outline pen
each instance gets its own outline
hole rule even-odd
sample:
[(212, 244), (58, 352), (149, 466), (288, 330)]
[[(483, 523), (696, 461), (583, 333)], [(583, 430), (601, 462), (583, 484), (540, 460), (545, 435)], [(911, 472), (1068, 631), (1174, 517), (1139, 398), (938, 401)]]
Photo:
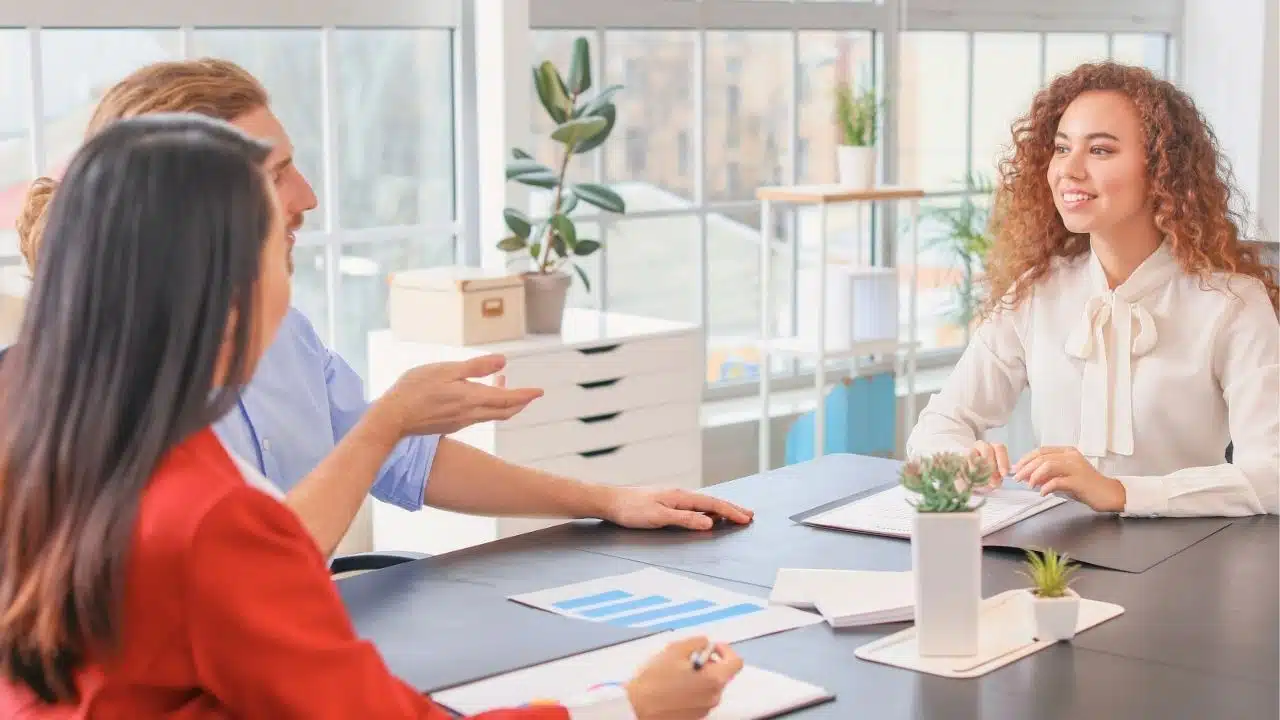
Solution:
[(693, 669), (696, 671), (700, 670), (709, 662), (719, 661), (721, 656), (714, 650), (714, 646), (710, 644), (703, 651), (693, 653), (690, 659)]

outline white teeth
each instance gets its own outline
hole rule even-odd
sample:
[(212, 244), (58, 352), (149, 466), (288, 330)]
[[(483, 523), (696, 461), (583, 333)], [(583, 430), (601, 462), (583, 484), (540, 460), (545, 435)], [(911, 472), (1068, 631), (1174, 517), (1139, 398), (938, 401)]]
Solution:
[(1092, 196), (1085, 193), (1075, 192), (1068, 192), (1063, 194), (1063, 199), (1068, 202), (1077, 202), (1090, 199)]

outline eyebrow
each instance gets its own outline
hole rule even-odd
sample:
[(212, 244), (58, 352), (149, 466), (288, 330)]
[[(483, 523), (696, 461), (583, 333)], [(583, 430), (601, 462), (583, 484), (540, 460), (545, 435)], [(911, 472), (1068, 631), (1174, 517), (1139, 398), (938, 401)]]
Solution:
[[(1108, 139), (1114, 141), (1119, 142), (1119, 138), (1107, 132), (1095, 132), (1085, 135), (1085, 140), (1104, 139)], [(1071, 139), (1064, 133), (1060, 131), (1055, 134), (1055, 138)]]

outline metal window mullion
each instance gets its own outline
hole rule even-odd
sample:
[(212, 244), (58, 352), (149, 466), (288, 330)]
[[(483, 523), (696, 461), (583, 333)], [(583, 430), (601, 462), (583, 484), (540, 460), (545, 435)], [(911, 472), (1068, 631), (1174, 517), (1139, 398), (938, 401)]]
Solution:
[(43, 62), (41, 44), (41, 27), (28, 27), (27, 32), (27, 50), (29, 63), (28, 88), (30, 147), (30, 158), (33, 177), (41, 177), (44, 173), (46, 164), (45, 141), (43, 115)]
[(1114, 47), (1115, 33), (1111, 32), (1107, 32), (1105, 37), (1106, 39), (1106, 56), (1108, 60), (1114, 59)]
[[(790, 134), (789, 162), (787, 183), (794, 184), (799, 182), (798, 166), (799, 158), (801, 85), (800, 78), (799, 31), (793, 30), (790, 34), (789, 52), (791, 72), (788, 79), (789, 103), (787, 120)], [(787, 237), (790, 243), (788, 270), (790, 280), (789, 297), (790, 322), (786, 332), (793, 334), (798, 332), (799, 306), (799, 248), (800, 242), (799, 211), (795, 206), (785, 209)], [(800, 372), (800, 359), (792, 357), (786, 361), (786, 375), (793, 376)], [(765, 353), (762, 372), (772, 372), (772, 356)], [(782, 212), (785, 206), (779, 204), (775, 212)], [(774, 237), (771, 231), (767, 234), (761, 233), (761, 237)], [(778, 334), (782, 329), (774, 328), (773, 333)], [(771, 223), (776, 213), (771, 213), (770, 218)], [(767, 255), (772, 260), (772, 248)], [(772, 303), (768, 309), (772, 315)]]
[(974, 174), (973, 160), (975, 123), (974, 118), (974, 110), (976, 91), (975, 67), (976, 63), (976, 34), (972, 32), (966, 32), (967, 73), (966, 82), (965, 142), (965, 176), (964, 181), (966, 191), (970, 184), (969, 180)]
[(459, 227), (455, 235), (455, 260), (463, 265), (478, 266), (482, 265), (482, 251), (480, 246), (479, 167), (477, 85), (477, 67), (475, 25), (476, 20), (474, 2), (467, 0), (459, 3), (460, 22), (458, 28), (450, 33), (453, 67), (451, 75), (454, 107), (454, 191), (455, 219)]
[(327, 342), (331, 347), (336, 344), (338, 296), (340, 292), (341, 277), (339, 267), (341, 249), (336, 240), (335, 232), (339, 223), (338, 156), (337, 120), (335, 115), (336, 97), (338, 91), (336, 51), (335, 47), (334, 28), (330, 26), (321, 29), (321, 116), (323, 197), (323, 229), (327, 236), (325, 269), (327, 316), (326, 328)]
[(191, 59), (193, 55), (194, 39), (194, 28), (190, 25), (184, 25), (179, 28), (179, 38), (178, 57), (184, 60)]
[[(598, 263), (598, 276), (594, 291), (597, 307), (602, 311), (606, 311), (608, 306), (608, 257), (610, 245), (608, 237), (611, 226), (611, 221), (602, 219), (599, 224), (601, 237), (597, 240), (602, 243)], [(606, 78), (608, 74), (607, 57), (607, 41), (605, 27), (597, 27), (593, 30), (597, 53), (597, 77)], [(603, 146), (594, 150), (593, 165), (593, 175), (597, 182), (603, 182), (608, 170), (605, 151)], [(608, 85), (602, 84), (602, 88)]]
[(694, 208), (697, 214), (698, 252), (697, 258), (698, 298), (698, 317), (704, 331), (704, 344), (710, 337), (710, 268), (706, 192), (706, 101), (707, 93), (706, 70), (706, 56), (707, 38), (705, 29), (698, 29), (695, 33), (694, 63), (692, 88), (693, 100), (693, 146), (692, 151), (694, 163)]
[(1042, 84), (1046, 81), (1047, 67), (1047, 47), (1048, 33), (1044, 32), (1038, 32), (1039, 44), (1039, 77)]

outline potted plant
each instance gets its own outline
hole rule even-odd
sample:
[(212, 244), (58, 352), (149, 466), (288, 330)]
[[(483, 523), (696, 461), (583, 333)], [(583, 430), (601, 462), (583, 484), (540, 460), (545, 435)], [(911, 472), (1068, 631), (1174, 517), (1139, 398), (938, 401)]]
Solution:
[(1028, 549), (1023, 573), (1033, 584), (1027, 592), (1036, 639), (1052, 641), (1068, 640), (1075, 636), (1079, 612), (1079, 596), (1069, 586), (1079, 565), (1069, 563), (1069, 555), (1048, 549), (1042, 550)]
[[(933, 221), (942, 226), (942, 232), (927, 243), (927, 248), (943, 251), (952, 256), (960, 270), (960, 277), (954, 288), (954, 304), (947, 319), (966, 332), (965, 340), (985, 300), (982, 291), (981, 274), (994, 239), (989, 229), (990, 209), (972, 195), (965, 195), (958, 205), (933, 206), (925, 209), (922, 214), (924, 219)], [(993, 183), (986, 175), (976, 173), (966, 178), (965, 185), (968, 190), (992, 198), (994, 191)]]
[(990, 465), (981, 458), (954, 453), (941, 453), (903, 464), (899, 481), (910, 494), (909, 501), (915, 509), (911, 539), (915, 594), (915, 621), (918, 651), (921, 656), (969, 656), (977, 653), (979, 637), (978, 626), (981, 591), (981, 525), (979, 509), (985, 500), (973, 497), (973, 490), (989, 484), (992, 471)]
[(593, 86), (588, 41), (580, 37), (575, 41), (567, 79), (549, 60), (533, 68), (533, 81), (540, 104), (556, 125), (549, 135), (562, 148), (555, 170), (537, 161), (528, 152), (515, 148), (506, 166), (506, 179), (553, 192), (547, 219), (534, 222), (518, 208), (504, 208), (504, 218), (511, 235), (498, 242), (499, 249), (509, 252), (528, 251), (534, 267), (522, 275), (525, 284), (527, 328), (530, 333), (560, 333), (567, 293), (572, 280), (566, 268), (572, 268), (589, 291), (591, 284), (585, 271), (573, 259), (588, 257), (601, 248), (598, 240), (580, 237), (570, 214), (582, 202), (608, 212), (625, 213), (625, 203), (617, 193), (604, 185), (587, 182), (569, 183), (566, 176), (572, 158), (597, 148), (609, 137), (616, 120), (616, 108), (610, 99), (622, 86), (615, 85), (602, 89), (589, 98), (585, 94)]
[(838, 133), (837, 162), (839, 184), (859, 189), (869, 189), (875, 185), (877, 156), (875, 144), (878, 112), (879, 108), (875, 91), (870, 88), (857, 93), (849, 84), (841, 83), (836, 86), (836, 118)]

